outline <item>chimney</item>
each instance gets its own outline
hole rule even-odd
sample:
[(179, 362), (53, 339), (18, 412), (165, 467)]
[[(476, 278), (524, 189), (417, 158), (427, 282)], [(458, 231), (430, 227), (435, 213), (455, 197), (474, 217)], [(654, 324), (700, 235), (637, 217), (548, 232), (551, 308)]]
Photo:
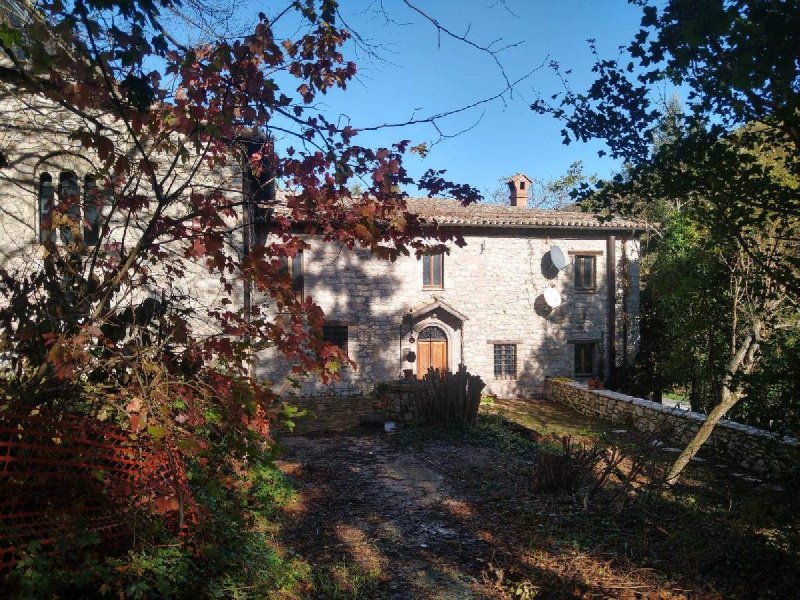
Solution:
[(527, 208), (529, 187), (532, 182), (530, 178), (520, 172), (507, 179), (507, 183), (509, 187), (510, 195), (510, 205), (514, 207), (520, 207)]

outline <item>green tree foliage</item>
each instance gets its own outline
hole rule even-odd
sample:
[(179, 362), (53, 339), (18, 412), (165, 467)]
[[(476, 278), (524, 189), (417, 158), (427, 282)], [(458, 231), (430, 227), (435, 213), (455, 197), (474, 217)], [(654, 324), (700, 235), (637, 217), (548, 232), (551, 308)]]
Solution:
[(720, 359), (726, 355), (724, 350), (727, 340), (724, 334), (729, 328), (729, 300), (723, 266), (709, 250), (708, 241), (699, 227), (679, 211), (675, 211), (664, 224), (663, 236), (650, 251), (643, 300), (642, 348), (639, 360), (643, 367), (643, 384), (660, 401), (660, 394), (664, 389), (676, 386), (691, 390), (693, 409), (708, 410), (708, 400), (715, 398), (714, 387), (723, 369)]
[[(617, 59), (604, 59), (595, 51), (595, 83), (581, 93), (567, 87), (550, 102), (539, 100), (531, 108), (562, 120), (564, 143), (602, 139), (613, 157), (625, 160), (626, 168), (611, 180), (580, 189), (601, 214), (615, 211), (642, 213), (680, 210), (699, 236), (697, 244), (687, 240), (675, 248), (677, 230), (668, 233), (664, 256), (654, 264), (653, 304), (664, 303), (657, 319), (666, 329), (662, 339), (670, 343), (667, 352), (672, 371), (682, 363), (674, 358), (703, 354), (707, 360), (695, 367), (713, 374), (720, 363), (717, 400), (704, 426), (677, 461), (668, 478), (672, 483), (709, 435), (715, 423), (742, 399), (744, 382), (758, 365), (762, 346), (777, 331), (795, 321), (800, 281), (800, 96), (800, 6), (797, 2), (734, 0), (670, 1), (661, 9), (644, 3), (640, 32)], [(675, 114), (674, 104), (659, 97), (667, 83), (687, 92), (688, 109), (684, 115)], [(670, 282), (673, 278), (694, 305), (679, 308)], [(728, 326), (721, 330), (694, 326), (701, 315)], [(719, 347), (713, 340), (721, 335), (726, 340), (724, 357), (715, 353)], [(679, 342), (671, 328), (684, 329), (687, 339)]]

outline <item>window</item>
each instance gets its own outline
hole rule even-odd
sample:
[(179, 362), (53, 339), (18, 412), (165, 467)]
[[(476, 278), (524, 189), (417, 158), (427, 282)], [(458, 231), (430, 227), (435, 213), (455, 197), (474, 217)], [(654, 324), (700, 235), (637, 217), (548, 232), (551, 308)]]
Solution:
[(253, 202), (251, 206), (252, 210), (252, 227), (253, 235), (252, 246), (255, 248), (262, 248), (266, 245), (269, 228), (270, 214), (271, 210), (258, 202)]
[(517, 373), (516, 344), (494, 344), (494, 373), (496, 379), (516, 379)]
[(521, 181), (520, 184), (520, 190), (525, 190), (525, 185), (526, 185), (524, 181)]
[(590, 376), (594, 374), (594, 364), (595, 342), (590, 342), (588, 343), (575, 343), (575, 363), (574, 370), (576, 376)]
[(87, 175), (84, 180), (84, 198), (83, 202), (84, 216), (84, 223), (83, 240), (87, 246), (94, 246), (98, 244), (100, 236), (100, 229), (102, 225), (100, 221), (101, 211), (105, 194), (99, 189), (94, 177)]
[(443, 254), (439, 253), (437, 254), (422, 256), (423, 266), (423, 288), (443, 288)]
[(81, 212), (78, 180), (76, 175), (70, 171), (62, 172), (59, 178), (58, 199), (58, 203), (64, 212), (69, 221), (64, 223), (60, 228), (62, 242), (68, 244), (74, 242), (74, 232), (79, 230), (81, 219)]
[(291, 288), (298, 300), (302, 300), (304, 296), (303, 260), (303, 253), (301, 249), (294, 257), (283, 257), (283, 261), (282, 274), (291, 277)]
[(77, 233), (87, 246), (94, 246), (98, 244), (102, 227), (102, 208), (109, 198), (112, 191), (100, 189), (94, 176), (89, 174), (84, 178), (82, 198), (77, 175), (70, 170), (60, 173), (56, 195), (52, 176), (44, 172), (40, 177), (38, 193), (39, 221), (39, 239), (41, 243), (49, 239), (54, 244), (57, 240), (58, 234), (53, 225), (53, 217), (57, 207), (60, 209), (57, 221), (61, 242), (68, 244), (73, 242)]
[(347, 354), (348, 352), (348, 327), (345, 325), (323, 325), (323, 340), (337, 346)]
[(47, 173), (43, 173), (40, 178), (38, 197), (39, 209), (39, 240), (43, 243), (50, 239), (53, 244), (56, 240), (56, 233), (52, 229), (52, 213), (54, 206), (54, 191), (52, 181), (52, 177)]
[(574, 284), (576, 290), (595, 290), (595, 256), (576, 255), (574, 262)]

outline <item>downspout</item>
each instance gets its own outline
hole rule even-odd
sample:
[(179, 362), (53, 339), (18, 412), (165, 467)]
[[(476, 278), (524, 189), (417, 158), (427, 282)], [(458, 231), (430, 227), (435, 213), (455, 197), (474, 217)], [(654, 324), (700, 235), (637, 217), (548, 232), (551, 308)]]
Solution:
[[(253, 178), (246, 156), (242, 166), (242, 193), (245, 200), (243, 204), (242, 219), (243, 240), (242, 255), (243, 262), (247, 259), (251, 251), (252, 208), (253, 196)], [(244, 338), (246, 345), (250, 347), (251, 337), (249, 332), (252, 316), (252, 282), (249, 270), (245, 269), (243, 280), (243, 304), (244, 318), (247, 328)], [(255, 371), (254, 358), (248, 361), (248, 375), (253, 376)]]
[(622, 312), (622, 347), (623, 357), (622, 364), (626, 369), (629, 363), (628, 350), (629, 320), (628, 307), (628, 295), (630, 284), (629, 262), (627, 256), (627, 239), (623, 238), (621, 242), (622, 244), (622, 254), (620, 258), (622, 274), (622, 302), (621, 306)]
[(606, 358), (607, 363), (606, 378), (607, 381), (613, 381), (615, 377), (616, 353), (615, 343), (616, 339), (616, 262), (615, 245), (616, 239), (614, 235), (608, 235), (606, 251), (607, 259), (606, 267), (607, 285), (607, 326), (608, 338)]
[(464, 323), (462, 320), (460, 328), (460, 364), (464, 366)]

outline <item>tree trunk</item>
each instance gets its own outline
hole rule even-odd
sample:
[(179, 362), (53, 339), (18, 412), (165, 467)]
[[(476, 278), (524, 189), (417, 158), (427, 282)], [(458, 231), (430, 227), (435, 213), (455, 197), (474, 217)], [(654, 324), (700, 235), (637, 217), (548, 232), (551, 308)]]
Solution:
[(671, 468), (665, 482), (670, 486), (675, 484), (678, 480), (682, 471), (696, 454), (711, 434), (716, 424), (741, 398), (741, 390), (738, 384), (734, 387), (734, 379), (736, 374), (741, 372), (749, 373), (755, 363), (763, 326), (762, 322), (758, 321), (753, 324), (752, 330), (745, 338), (733, 354), (727, 366), (727, 374), (722, 383), (722, 389), (721, 400), (708, 415), (705, 421), (696, 434), (679, 456)]
[(739, 390), (731, 390), (725, 385), (723, 387), (722, 400), (708, 415), (705, 421), (695, 436), (681, 453), (671, 468), (666, 480), (668, 485), (674, 485), (677, 481), (682, 471), (696, 454), (711, 434), (716, 424), (725, 414), (729, 410), (739, 401), (741, 394)]

